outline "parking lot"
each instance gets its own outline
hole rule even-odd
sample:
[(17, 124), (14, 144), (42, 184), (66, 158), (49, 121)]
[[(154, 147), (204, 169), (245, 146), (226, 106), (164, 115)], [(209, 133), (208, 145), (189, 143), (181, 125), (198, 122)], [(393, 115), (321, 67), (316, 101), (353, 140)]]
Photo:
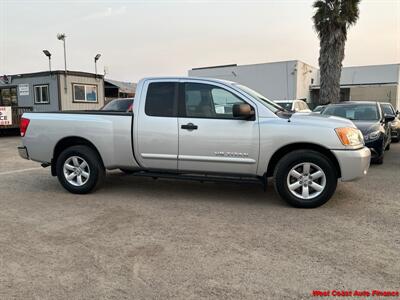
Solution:
[(315, 289), (360, 290), (398, 290), (400, 279), (400, 144), (392, 144), (392, 149), (386, 153), (384, 165), (372, 165), (367, 177), (359, 181), (339, 184), (336, 194), (325, 206), (311, 210), (291, 208), (276, 196), (271, 182), (266, 193), (259, 185), (222, 183), (205, 183), (130, 177), (117, 171), (110, 172), (102, 189), (93, 194), (79, 196), (71, 194), (62, 189), (56, 178), (52, 177), (49, 169), (43, 169), (36, 163), (20, 159), (16, 153), (19, 137), (0, 137), (0, 298), (73, 299), (123, 299), (178, 298), (185, 299), (262, 298), (309, 298)]

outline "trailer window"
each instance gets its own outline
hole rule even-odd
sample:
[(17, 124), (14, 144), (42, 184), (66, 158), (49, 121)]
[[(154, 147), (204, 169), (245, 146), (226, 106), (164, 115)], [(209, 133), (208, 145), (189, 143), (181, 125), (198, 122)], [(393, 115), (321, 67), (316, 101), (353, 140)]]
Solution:
[(49, 90), (48, 85), (37, 85), (39, 86), (34, 86), (34, 90), (35, 94), (34, 93), (35, 104), (48, 104), (49, 102)]
[(73, 101), (76, 102), (96, 102), (96, 104), (98, 99), (97, 96), (97, 85), (76, 84), (73, 84)]

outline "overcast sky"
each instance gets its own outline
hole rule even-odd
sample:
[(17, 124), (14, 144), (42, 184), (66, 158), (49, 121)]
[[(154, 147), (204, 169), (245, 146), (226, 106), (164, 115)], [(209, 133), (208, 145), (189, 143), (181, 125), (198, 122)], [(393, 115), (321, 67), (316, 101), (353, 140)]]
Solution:
[[(62, 44), (56, 37), (57, 32), (65, 32), (67, 36), (67, 65), (70, 70), (95, 72), (93, 58), (98, 52), (102, 54), (98, 64), (98, 70), (108, 69), (107, 78), (128, 81), (136, 81), (142, 77), (157, 75), (187, 75), (187, 70), (196, 67), (236, 63), (245, 64), (298, 59), (318, 67), (318, 40), (312, 24), (312, 0), (211, 0), (207, 1), (173, 0), (122, 1), (60, 0), (0, 0), (0, 74), (13, 74), (48, 70), (48, 62), (41, 50), (48, 49), (52, 54), (53, 69), (63, 69), (63, 53)], [(344, 66), (375, 64), (400, 63), (400, 0), (361, 0), (360, 18), (356, 26), (349, 30)]]

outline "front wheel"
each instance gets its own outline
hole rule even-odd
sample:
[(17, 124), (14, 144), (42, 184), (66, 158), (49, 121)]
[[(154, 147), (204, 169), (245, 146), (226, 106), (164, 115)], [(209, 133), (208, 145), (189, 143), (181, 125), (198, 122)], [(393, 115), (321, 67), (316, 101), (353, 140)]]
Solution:
[(102, 181), (105, 175), (105, 169), (98, 154), (90, 147), (82, 145), (70, 147), (64, 150), (59, 156), (56, 163), (56, 171), (58, 179), (62, 186), (71, 193), (80, 194), (84, 194), (89, 193), (95, 189)]
[(325, 156), (313, 150), (296, 150), (285, 155), (278, 163), (275, 169), (274, 180), (275, 178), (275, 188), (279, 195), (291, 205), (300, 208), (313, 208), (321, 206), (331, 198), (336, 189), (337, 183), (337, 175), (335, 167), (331, 161)]

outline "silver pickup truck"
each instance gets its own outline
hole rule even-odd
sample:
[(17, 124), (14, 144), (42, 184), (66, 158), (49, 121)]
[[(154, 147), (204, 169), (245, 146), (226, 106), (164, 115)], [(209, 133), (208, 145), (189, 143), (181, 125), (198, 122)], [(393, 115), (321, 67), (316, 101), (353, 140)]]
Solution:
[(266, 184), (267, 178), (274, 177), (275, 187), (279, 195), (293, 206), (308, 208), (320, 206), (330, 199), (336, 188), (338, 179), (350, 181), (366, 175), (370, 161), (370, 151), (364, 147), (363, 136), (351, 121), (336, 117), (307, 113), (290, 113), (258, 93), (240, 84), (221, 80), (185, 77), (181, 78), (143, 78), (138, 84), (132, 112), (89, 111), (81, 112), (25, 113), (21, 122), (22, 146), (18, 149), (21, 157), (42, 163), (43, 167), (50, 166), (52, 175), (57, 177), (64, 188), (73, 193), (83, 194), (91, 192), (104, 178), (107, 170), (118, 169), (135, 175), (215, 181), (226, 180), (239, 182), (256, 181)]

